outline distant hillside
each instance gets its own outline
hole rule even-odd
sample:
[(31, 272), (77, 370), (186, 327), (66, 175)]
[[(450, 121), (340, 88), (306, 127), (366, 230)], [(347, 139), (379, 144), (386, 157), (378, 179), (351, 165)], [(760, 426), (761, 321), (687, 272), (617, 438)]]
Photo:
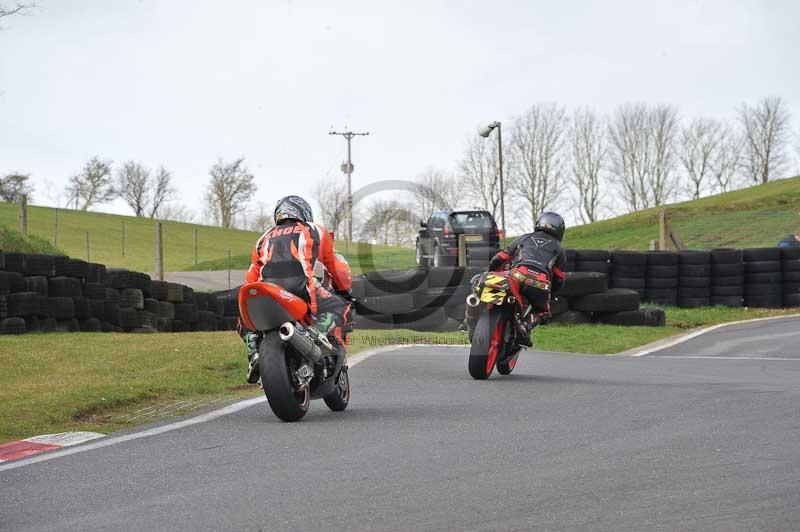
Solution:
[[(714, 196), (667, 206), (673, 228), (687, 247), (699, 249), (718, 247), (746, 247), (773, 246), (786, 235), (800, 230), (800, 177), (795, 177)], [(564, 243), (567, 248), (619, 249), (646, 250), (650, 241), (658, 238), (658, 209), (651, 209), (567, 230)]]
[[(56, 247), (72, 257), (87, 259), (86, 233), (89, 232), (90, 260), (112, 267), (122, 267), (142, 271), (154, 271), (154, 221), (150, 219), (93, 212), (58, 209), (58, 231)], [(238, 254), (250, 249), (259, 234), (253, 232), (174, 222), (164, 222), (163, 233), (165, 252), (165, 267), (166, 271), (183, 270), (195, 264), (195, 229), (198, 233), (198, 262), (227, 255), (227, 250), (231, 249), (232, 254)], [(30, 206), (28, 210), (28, 228), (29, 234), (55, 244), (56, 208)], [(0, 227), (18, 229), (18, 205), (0, 202)], [(123, 223), (124, 227), (124, 257), (123, 252)]]

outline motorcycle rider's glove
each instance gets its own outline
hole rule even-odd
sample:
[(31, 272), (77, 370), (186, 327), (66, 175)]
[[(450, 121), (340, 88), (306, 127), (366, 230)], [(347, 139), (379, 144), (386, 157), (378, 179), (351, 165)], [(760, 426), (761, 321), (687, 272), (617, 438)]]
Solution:
[(349, 290), (338, 290), (334, 293), (340, 297), (341, 297), (347, 301), (354, 303), (356, 300), (352, 294), (353, 293)]

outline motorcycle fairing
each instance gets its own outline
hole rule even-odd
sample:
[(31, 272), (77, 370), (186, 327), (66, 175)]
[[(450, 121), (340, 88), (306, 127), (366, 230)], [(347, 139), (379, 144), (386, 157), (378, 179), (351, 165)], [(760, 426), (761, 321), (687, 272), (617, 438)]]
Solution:
[(255, 282), (243, 285), (239, 290), (238, 299), (240, 314), (243, 322), (250, 330), (263, 331), (275, 329), (287, 321), (302, 321), (308, 313), (308, 305), (303, 299), (289, 292), (276, 284), (264, 282)]

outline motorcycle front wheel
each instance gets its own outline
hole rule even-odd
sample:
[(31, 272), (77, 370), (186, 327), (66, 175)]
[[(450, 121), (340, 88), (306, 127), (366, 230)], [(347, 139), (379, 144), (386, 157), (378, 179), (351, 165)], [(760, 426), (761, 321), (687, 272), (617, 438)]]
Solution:
[(345, 410), (349, 404), (350, 392), (350, 388), (348, 372), (346, 367), (343, 367), (340, 372), (334, 390), (323, 397), (324, 402), (331, 410), (336, 412)]
[(501, 308), (493, 307), (484, 311), (477, 323), (473, 334), (468, 366), (470, 375), (476, 380), (485, 380), (491, 375), (502, 347), (505, 322)]
[(280, 338), (277, 331), (269, 333), (263, 338), (259, 347), (259, 364), (263, 388), (270, 407), (275, 415), (280, 419), (286, 422), (298, 421), (304, 417), (308, 410), (310, 402), (310, 391), (307, 384), (299, 387), (295, 385), (291, 372), (295, 361), (291, 359), (292, 353), (287, 350), (287, 346)]

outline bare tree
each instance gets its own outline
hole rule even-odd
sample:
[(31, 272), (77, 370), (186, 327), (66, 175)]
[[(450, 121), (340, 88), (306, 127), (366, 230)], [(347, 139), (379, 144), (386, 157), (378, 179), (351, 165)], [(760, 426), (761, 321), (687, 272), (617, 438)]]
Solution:
[(619, 187), (624, 202), (629, 211), (633, 212), (644, 208), (647, 201), (647, 189), (646, 185), (649, 169), (649, 131), (647, 125), (648, 110), (645, 104), (626, 104), (617, 108), (609, 125), (609, 136), (611, 143), (611, 152), (612, 174)]
[(529, 210), (531, 227), (539, 214), (555, 203), (563, 189), (563, 180), (566, 152), (567, 128), (568, 124), (564, 108), (555, 104), (540, 104), (534, 106), (526, 113), (516, 119), (511, 134), (510, 157), (510, 187), (523, 198)]
[(35, 3), (15, 3), (12, 7), (7, 7), (4, 5), (0, 5), (0, 18), (2, 18), (14, 15), (24, 15), (26, 14), (37, 5)]
[(160, 167), (154, 175), (140, 163), (133, 161), (127, 161), (117, 172), (115, 188), (120, 198), (127, 203), (138, 217), (148, 216), (152, 218), (157, 218), (163, 205), (172, 199), (175, 193), (171, 175), (164, 167)]
[[(312, 190), (312, 195), (318, 205), (322, 223), (336, 235), (345, 230), (347, 222), (346, 217), (348, 196), (346, 183), (342, 180), (329, 177), (316, 182)], [(355, 226), (357, 217), (353, 216)]]
[(117, 171), (116, 182), (116, 189), (120, 198), (128, 204), (134, 212), (137, 217), (143, 217), (149, 201), (150, 177), (150, 171), (141, 164), (134, 161), (128, 161)]
[(244, 158), (237, 159), (227, 164), (220, 157), (210, 170), (211, 179), (206, 192), (206, 200), (207, 206), (214, 220), (223, 227), (231, 227), (236, 216), (245, 210), (252, 196), (257, 190), (254, 177), (244, 164)]
[(34, 189), (30, 182), (30, 174), (24, 174), (17, 172), (13, 172), (0, 179), (0, 199), (5, 202), (18, 203), (25, 197), (30, 201)]
[(159, 219), (188, 223), (194, 223), (196, 220), (196, 215), (186, 205), (178, 203), (167, 203), (160, 208)]
[(152, 193), (150, 201), (150, 207), (149, 214), (150, 218), (158, 218), (166, 203), (170, 201), (175, 197), (176, 191), (172, 183), (172, 174), (162, 166), (160, 166), (153, 177), (152, 184)]
[[(466, 193), (470, 199), (475, 201), (484, 209), (491, 213), (496, 220), (499, 216), (500, 199), (498, 154), (495, 144), (477, 136), (471, 135), (467, 141), (463, 155), (458, 165), (461, 182), (465, 184), (467, 189)], [(508, 175), (508, 162), (510, 158), (506, 144), (504, 156), (504, 166), (505, 174)]]
[(658, 105), (650, 111), (649, 124), (652, 134), (652, 147), (653, 151), (650, 184), (650, 190), (652, 205), (656, 207), (663, 205), (669, 201), (674, 194), (677, 184), (674, 171), (677, 162), (676, 153), (676, 136), (678, 132), (678, 113), (676, 107), (669, 105)]
[(747, 174), (755, 184), (765, 183), (785, 170), (788, 160), (787, 148), (789, 143), (791, 114), (784, 100), (779, 97), (767, 97), (754, 105), (742, 104), (739, 110), (739, 119), (745, 141), (744, 152), (744, 163)]
[(571, 180), (576, 190), (579, 217), (583, 223), (591, 223), (598, 220), (603, 188), (602, 177), (608, 153), (607, 128), (602, 119), (589, 109), (579, 109), (573, 115), (570, 133), (570, 143), (572, 155)]
[(421, 219), (427, 219), (433, 210), (455, 208), (463, 194), (461, 187), (454, 177), (446, 174), (442, 171), (434, 168), (429, 168), (416, 177), (413, 193), (417, 216)]
[(714, 184), (709, 182), (715, 175), (715, 166), (720, 160), (720, 151), (724, 149), (725, 134), (723, 125), (716, 120), (705, 118), (696, 118), (689, 125), (682, 127), (679, 146), (679, 159), (688, 179), (689, 191), (693, 199), (698, 199)]
[(713, 174), (716, 192), (727, 192), (734, 189), (742, 171), (742, 160), (743, 156), (744, 140), (742, 136), (729, 126), (724, 126), (720, 135), (720, 145), (717, 151), (717, 155), (712, 165)]
[(80, 173), (70, 178), (66, 190), (69, 204), (73, 204), (76, 210), (87, 210), (93, 206), (111, 201), (117, 196), (112, 183), (111, 160), (102, 160), (96, 156), (86, 163)]
[(376, 200), (366, 206), (360, 230), (361, 240), (384, 245), (411, 245), (414, 241), (417, 217), (410, 206), (396, 200)]
[(609, 134), (611, 150), (611, 164), (612, 174), (619, 187), (624, 202), (630, 212), (662, 205), (670, 199), (675, 191), (676, 183), (674, 172), (676, 162), (675, 139), (677, 132), (678, 117), (676, 108), (668, 105), (649, 107), (644, 104), (625, 104), (618, 108), (609, 125)]

